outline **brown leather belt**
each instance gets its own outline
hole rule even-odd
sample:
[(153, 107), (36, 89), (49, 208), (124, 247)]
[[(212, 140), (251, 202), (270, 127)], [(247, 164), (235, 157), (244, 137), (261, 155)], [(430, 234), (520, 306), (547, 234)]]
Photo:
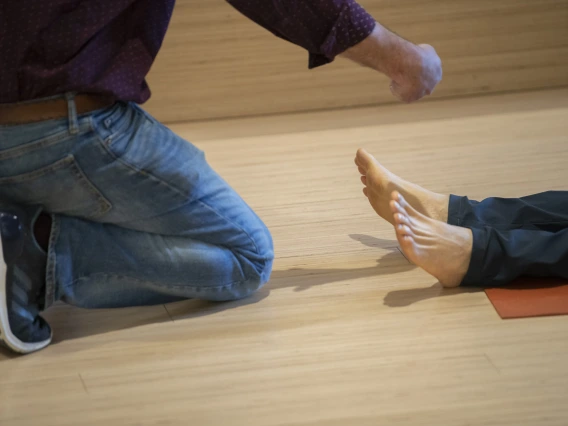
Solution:
[[(11, 104), (0, 104), (0, 125), (12, 125), (23, 124), (48, 120), (64, 118), (68, 117), (68, 101), (64, 98), (54, 98), (23, 103)], [(114, 101), (106, 97), (94, 95), (83, 95), (79, 94), (74, 97), (77, 113), (79, 115), (87, 113), (113, 105)]]

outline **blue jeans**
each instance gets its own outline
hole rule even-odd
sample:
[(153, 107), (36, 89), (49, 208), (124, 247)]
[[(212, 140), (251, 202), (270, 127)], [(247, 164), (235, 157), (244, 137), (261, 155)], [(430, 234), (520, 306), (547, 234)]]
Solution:
[(73, 101), (69, 100), (69, 118), (15, 126), (0, 126), (0, 199), (18, 204), (39, 205), (52, 216), (53, 223), (50, 237), (46, 275), (46, 307), (58, 300), (84, 308), (104, 308), (160, 304), (188, 298), (197, 298), (214, 301), (228, 301), (248, 296), (268, 281), (273, 261), (273, 246), (269, 231), (252, 210), (206, 162), (203, 152), (176, 135), (134, 104), (119, 103), (107, 109), (77, 117)]

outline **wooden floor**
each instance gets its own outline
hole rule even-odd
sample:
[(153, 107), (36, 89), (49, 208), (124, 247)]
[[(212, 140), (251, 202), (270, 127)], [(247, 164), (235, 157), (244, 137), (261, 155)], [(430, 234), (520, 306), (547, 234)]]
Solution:
[(482, 291), (443, 290), (435, 280), (408, 262), (399, 251), (391, 227), (374, 215), (362, 194), (353, 159), (357, 147), (365, 147), (394, 172), (431, 189), (479, 198), (492, 195), (517, 196), (549, 189), (568, 189), (568, 90), (324, 113), (175, 126), (175, 130), (207, 151), (210, 162), (239, 191), (272, 229), (277, 255), (272, 281), (252, 299), (224, 305), (190, 301), (173, 305), (108, 311), (86, 311), (58, 305), (47, 314), (55, 330), (55, 343), (43, 352), (20, 358), (0, 351), (0, 426), (39, 425), (46, 426), (127, 425), (263, 426), (490, 425), (568, 425), (568, 317), (554, 317), (502, 321)]

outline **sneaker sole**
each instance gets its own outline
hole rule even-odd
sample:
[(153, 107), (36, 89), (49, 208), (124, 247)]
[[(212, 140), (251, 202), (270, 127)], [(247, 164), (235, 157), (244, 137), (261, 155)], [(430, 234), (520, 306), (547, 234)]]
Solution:
[(2, 241), (0, 237), (0, 343), (2, 343), (14, 352), (25, 354), (41, 350), (50, 344), (52, 339), (52, 334), (48, 340), (35, 343), (26, 343), (17, 338), (12, 332), (9, 323), (6, 292), (7, 279), (6, 281), (7, 270), (7, 266), (4, 259), (3, 252)]

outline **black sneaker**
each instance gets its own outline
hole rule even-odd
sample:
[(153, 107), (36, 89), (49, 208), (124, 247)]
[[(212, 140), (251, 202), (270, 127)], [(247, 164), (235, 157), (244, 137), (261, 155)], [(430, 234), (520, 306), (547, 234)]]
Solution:
[(22, 208), (0, 204), (0, 342), (13, 351), (25, 354), (39, 350), (50, 344), (52, 336), (51, 328), (48, 324), (39, 314), (44, 305), (45, 275), (47, 257), (45, 253), (38, 245), (33, 235), (33, 224), (40, 209)]

